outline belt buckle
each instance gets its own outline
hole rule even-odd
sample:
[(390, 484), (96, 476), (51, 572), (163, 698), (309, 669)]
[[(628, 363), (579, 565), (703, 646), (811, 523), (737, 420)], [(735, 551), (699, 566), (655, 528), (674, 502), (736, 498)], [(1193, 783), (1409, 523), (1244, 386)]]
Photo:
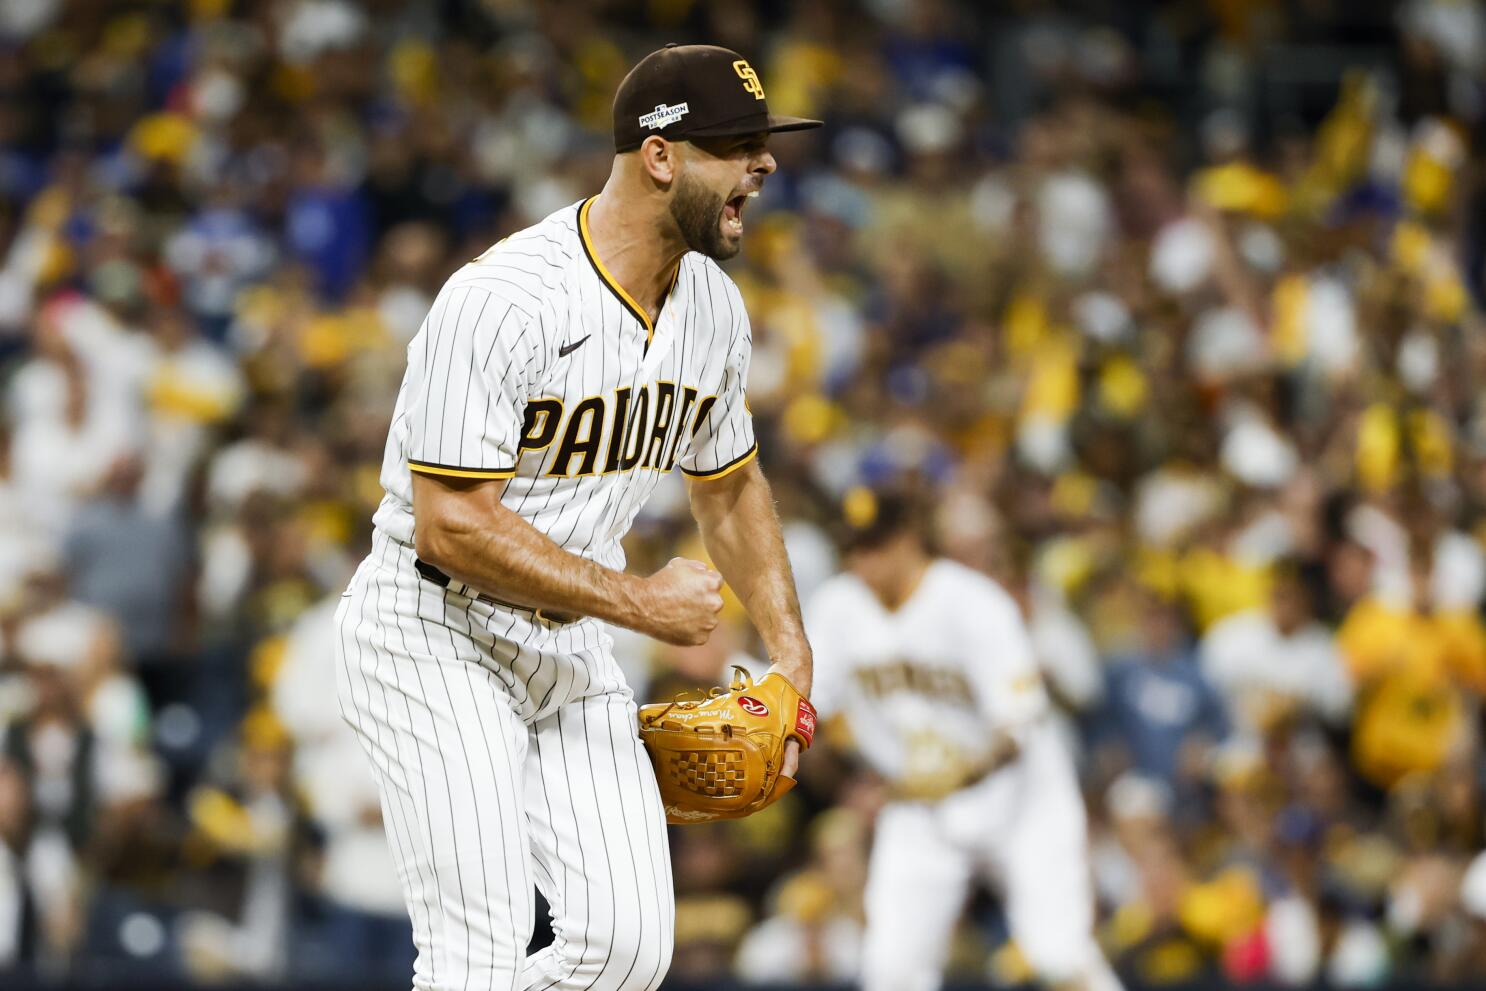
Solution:
[(557, 612), (539, 608), (534, 611), (534, 618), (545, 624), (559, 626), (567, 625), (576, 621), (578, 617), (569, 613)]

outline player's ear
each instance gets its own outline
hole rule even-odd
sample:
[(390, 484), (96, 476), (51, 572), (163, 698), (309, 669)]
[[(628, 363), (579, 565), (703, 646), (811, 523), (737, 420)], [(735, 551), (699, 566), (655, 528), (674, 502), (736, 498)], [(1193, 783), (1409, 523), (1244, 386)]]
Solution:
[(638, 150), (643, 167), (649, 176), (658, 184), (667, 186), (675, 179), (679, 163), (678, 154), (680, 150), (679, 143), (672, 143), (657, 135), (651, 135), (644, 140)]

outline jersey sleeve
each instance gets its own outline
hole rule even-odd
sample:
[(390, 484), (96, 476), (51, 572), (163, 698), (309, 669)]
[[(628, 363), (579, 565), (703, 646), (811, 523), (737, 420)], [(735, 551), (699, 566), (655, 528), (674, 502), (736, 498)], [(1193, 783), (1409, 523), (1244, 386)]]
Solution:
[(1048, 712), (1049, 702), (1026, 625), (1014, 601), (998, 588), (988, 586), (972, 601), (966, 602), (963, 614), (970, 626), (970, 642), (981, 645), (985, 662), (974, 683), (979, 687), (979, 706), (993, 728), (1018, 738), (1025, 729)]
[(747, 314), (736, 286), (726, 280), (722, 318), (731, 323), (732, 341), (720, 394), (702, 401), (708, 405), (699, 412), (699, 419), (685, 455), (677, 461), (685, 475), (696, 478), (721, 478), (750, 461), (758, 453), (751, 413), (747, 403), (746, 390), (751, 353), (751, 330)]
[(849, 674), (846, 669), (847, 659), (835, 648), (838, 642), (833, 589), (828, 585), (818, 590), (808, 601), (803, 611), (803, 618), (806, 635), (812, 654), (812, 693), (810, 699), (819, 719), (824, 720), (837, 714), (842, 704), (842, 697)]
[(407, 423), (407, 458), (410, 471), (431, 475), (476, 478), (507, 478), (514, 475), (525, 408), (541, 350), (527, 332), (527, 315), (495, 293), (481, 287), (457, 286), (444, 289), (409, 348)]

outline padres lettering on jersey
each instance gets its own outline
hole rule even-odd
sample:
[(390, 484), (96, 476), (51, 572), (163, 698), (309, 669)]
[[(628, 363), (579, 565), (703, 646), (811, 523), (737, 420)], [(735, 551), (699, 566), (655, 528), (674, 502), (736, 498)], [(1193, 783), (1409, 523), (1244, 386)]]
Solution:
[(692, 386), (677, 387), (673, 382), (657, 382), (641, 388), (636, 396), (630, 386), (617, 387), (611, 396), (590, 396), (582, 400), (574, 410), (565, 413), (563, 400), (552, 396), (528, 402), (519, 447), (519, 457), (545, 451), (557, 441), (555, 454), (545, 460), (545, 474), (551, 477), (579, 477), (645, 468), (668, 472), (675, 466), (680, 441), (702, 429), (718, 397), (708, 396), (698, 401), (698, 390)]
[(694, 477), (721, 477), (748, 462), (757, 451), (744, 394), (751, 348), (751, 331), (738, 289), (714, 262), (696, 253), (684, 255), (655, 322), (608, 273), (592, 248), (586, 227), (590, 200), (564, 209), (495, 245), (449, 278), (412, 343), (380, 474), (386, 495), (374, 519), (378, 528), (407, 545), (413, 538), (411, 472), (457, 477), (509, 479), (502, 502), (566, 549), (614, 568), (624, 567), (621, 539), (660, 477), (675, 467)]
[(852, 673), (862, 692), (872, 698), (883, 699), (899, 693), (917, 694), (941, 703), (973, 708), (976, 704), (975, 694), (963, 671), (954, 668), (904, 659), (899, 659), (855, 669)]
[(850, 573), (830, 579), (817, 589), (806, 610), (806, 626), (816, 658), (813, 702), (821, 714), (843, 714), (866, 762), (893, 781), (917, 774), (946, 753), (970, 759), (988, 752), (995, 731), (1014, 732), (1040, 718), (1048, 705), (1025, 628), (1014, 601), (990, 579), (950, 560), (933, 561), (911, 596), (895, 610), (887, 610), (862, 581)]

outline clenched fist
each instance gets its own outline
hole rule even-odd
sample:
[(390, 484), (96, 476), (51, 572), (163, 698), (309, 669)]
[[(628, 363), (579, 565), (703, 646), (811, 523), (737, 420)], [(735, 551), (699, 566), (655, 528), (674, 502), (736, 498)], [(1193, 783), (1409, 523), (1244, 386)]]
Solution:
[(701, 562), (678, 557), (673, 559), (663, 568), (645, 580), (645, 625), (641, 631), (668, 643), (685, 646), (704, 644), (718, 624), (718, 616), (723, 604), (721, 589), (723, 582), (720, 574)]

